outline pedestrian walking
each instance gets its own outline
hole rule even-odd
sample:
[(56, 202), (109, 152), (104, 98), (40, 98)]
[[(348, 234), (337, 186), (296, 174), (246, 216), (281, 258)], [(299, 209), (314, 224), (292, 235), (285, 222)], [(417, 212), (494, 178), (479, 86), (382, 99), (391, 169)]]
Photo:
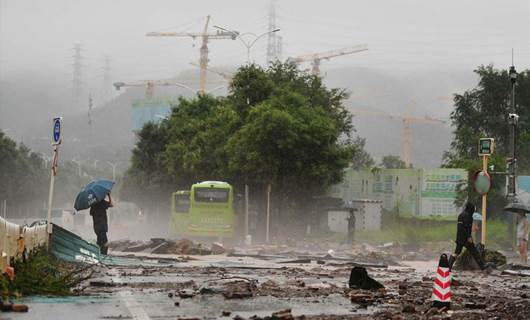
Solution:
[(355, 225), (356, 223), (355, 213), (356, 209), (352, 208), (350, 208), (349, 211), (349, 217), (347, 218), (348, 222), (348, 244), (353, 244), (354, 240)]
[(528, 242), (529, 224), (527, 216), (523, 210), (519, 210), (517, 213), (517, 240), (519, 248), (520, 260), (523, 265), (526, 265), (528, 261)]
[(93, 219), (93, 225), (94, 231), (97, 237), (96, 243), (100, 248), (100, 252), (105, 255), (108, 253), (108, 240), (107, 236), (108, 228), (108, 224), (107, 209), (113, 206), (112, 200), (110, 192), (107, 194), (108, 200), (107, 202), (105, 199), (93, 205), (90, 209), (90, 214)]
[(475, 211), (475, 206), (472, 202), (467, 202), (464, 209), (462, 213), (459, 214), (458, 219), (457, 229), (456, 246), (455, 252), (451, 256), (449, 260), (449, 269), (451, 270), (453, 265), (457, 258), (461, 253), (464, 246), (469, 252), (479, 266), (481, 270), (485, 270), (487, 268), (475, 245), (473, 241), (472, 235), (473, 215)]

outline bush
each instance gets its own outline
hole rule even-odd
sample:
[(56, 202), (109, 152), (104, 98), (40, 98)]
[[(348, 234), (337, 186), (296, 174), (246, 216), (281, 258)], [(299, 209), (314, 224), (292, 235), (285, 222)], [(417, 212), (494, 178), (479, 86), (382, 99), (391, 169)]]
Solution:
[(25, 259), (15, 261), (13, 266), (15, 270), (15, 278), (10, 282), (5, 274), (0, 277), (0, 292), (2, 297), (13, 296), (48, 295), (61, 296), (73, 294), (71, 290), (84, 280), (88, 279), (92, 274), (92, 266), (84, 266), (64, 263), (49, 255), (45, 249), (41, 248), (34, 251)]

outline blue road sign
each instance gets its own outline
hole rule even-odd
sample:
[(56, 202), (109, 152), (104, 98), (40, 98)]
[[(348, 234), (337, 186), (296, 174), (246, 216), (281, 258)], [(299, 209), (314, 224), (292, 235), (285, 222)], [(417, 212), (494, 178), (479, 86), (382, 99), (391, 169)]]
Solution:
[(53, 126), (52, 139), (52, 143), (53, 145), (57, 145), (61, 143), (61, 132), (62, 122), (62, 118), (58, 117), (53, 119)]

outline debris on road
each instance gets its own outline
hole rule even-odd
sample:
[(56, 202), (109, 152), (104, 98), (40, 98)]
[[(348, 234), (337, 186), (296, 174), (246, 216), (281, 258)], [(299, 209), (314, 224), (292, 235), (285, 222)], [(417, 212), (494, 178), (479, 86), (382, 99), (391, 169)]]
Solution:
[(212, 243), (210, 247), (206, 245), (192, 241), (188, 239), (172, 240), (161, 238), (151, 238), (150, 241), (135, 241), (123, 240), (111, 242), (108, 247), (114, 251), (123, 252), (137, 252), (159, 254), (174, 254), (197, 255), (217, 255), (226, 253), (231, 250), (225, 248), (221, 243), (216, 242)]
[(384, 288), (382, 284), (370, 277), (367, 272), (366, 268), (362, 267), (354, 267), (351, 272), (349, 280), (349, 288), (359, 289), (372, 290)]

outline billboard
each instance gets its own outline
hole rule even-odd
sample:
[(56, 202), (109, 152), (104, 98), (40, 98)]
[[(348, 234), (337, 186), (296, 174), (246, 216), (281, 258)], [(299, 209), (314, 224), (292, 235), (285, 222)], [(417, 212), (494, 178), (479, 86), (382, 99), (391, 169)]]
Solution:
[(421, 197), (421, 215), (450, 215), (458, 213), (460, 210), (454, 204), (460, 185), (467, 183), (468, 177), (467, 171), (463, 169), (424, 169), (422, 174)]

